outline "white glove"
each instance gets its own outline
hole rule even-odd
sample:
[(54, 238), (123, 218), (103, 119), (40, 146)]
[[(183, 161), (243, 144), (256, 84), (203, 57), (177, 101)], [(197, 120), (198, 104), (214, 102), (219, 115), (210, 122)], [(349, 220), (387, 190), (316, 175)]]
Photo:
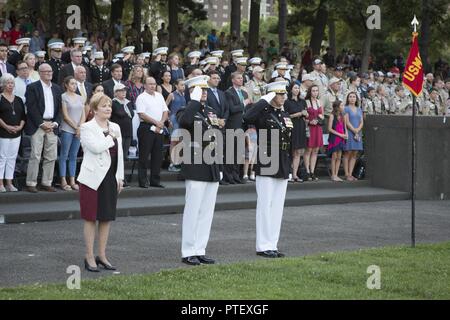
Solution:
[(276, 93), (275, 92), (271, 92), (261, 97), (261, 99), (265, 100), (266, 102), (270, 104), (270, 103), (276, 95)]
[(199, 102), (200, 102), (202, 95), (202, 89), (200, 87), (196, 86), (193, 91), (190, 95), (192, 101), (193, 100)]
[(220, 172), (220, 180), (224, 179), (223, 178), (223, 172)]

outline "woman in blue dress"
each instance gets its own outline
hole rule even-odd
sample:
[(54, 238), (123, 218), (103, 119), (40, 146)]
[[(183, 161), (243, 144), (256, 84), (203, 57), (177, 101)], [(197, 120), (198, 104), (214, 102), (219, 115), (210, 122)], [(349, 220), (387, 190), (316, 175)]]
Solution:
[(346, 105), (344, 111), (348, 132), (348, 139), (346, 144), (344, 148), (344, 155), (343, 159), (345, 175), (347, 181), (356, 181), (357, 179), (352, 175), (356, 162), (359, 152), (363, 150), (362, 134), (363, 124), (363, 114), (361, 109), (359, 106), (360, 103), (357, 96), (356, 92), (350, 92), (347, 97)]

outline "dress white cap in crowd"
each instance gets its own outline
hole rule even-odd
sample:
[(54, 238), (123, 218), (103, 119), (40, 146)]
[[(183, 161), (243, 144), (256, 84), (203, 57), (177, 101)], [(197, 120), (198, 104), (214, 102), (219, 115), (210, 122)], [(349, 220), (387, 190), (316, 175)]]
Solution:
[(135, 47), (133, 46), (129, 46), (122, 48), (121, 52), (125, 54), (133, 54), (135, 49)]
[(187, 58), (200, 58), (201, 54), (201, 52), (199, 51), (191, 51), (193, 52), (189, 52), (187, 56), (189, 57)]
[(313, 63), (314, 65), (318, 65), (323, 63), (322, 60), (318, 59), (315, 59)]
[(53, 50), (56, 49), (61, 49), (63, 48), (65, 44), (62, 42), (54, 42), (48, 45), (49, 49)]
[(214, 57), (208, 57), (206, 60), (206, 64), (208, 64), (217, 65), (219, 62), (218, 58), (213, 56)]
[(102, 51), (96, 51), (94, 55), (94, 59), (96, 59), (100, 60), (104, 59), (104, 56)]
[(280, 62), (275, 65), (275, 69), (289, 70), (288, 69), (288, 68), (287, 64), (283, 62)]
[(287, 93), (287, 89), (288, 83), (287, 81), (277, 81), (267, 84), (265, 87), (267, 93), (271, 92), (280, 93)]
[(126, 86), (125, 85), (121, 83), (118, 83), (114, 85), (114, 92), (122, 90), (126, 90)]
[(83, 37), (75, 37), (77, 38), (72, 38), (73, 43), (76, 44), (82, 44), (84, 45), (87, 40), (87, 38)]
[(41, 58), (44, 58), (46, 54), (46, 51), (37, 51), (34, 53), (37, 57)]
[(31, 38), (20, 38), (16, 40), (16, 44), (20, 46), (21, 45), (29, 45)]
[(263, 60), (259, 57), (254, 57), (250, 59), (249, 58), (248, 62), (253, 65), (260, 65), (262, 61)]
[(308, 74), (306, 74), (302, 76), (302, 82), (307, 81), (315, 81), (315, 79), (312, 75)]
[(242, 57), (243, 55), (244, 50), (242, 49), (239, 49), (231, 51), (231, 55), (234, 57), (238, 57), (238, 56)]
[(154, 55), (167, 55), (168, 49), (168, 47), (161, 47), (156, 49), (155, 48)]
[(18, 51), (18, 46), (12, 45), (8, 47), (9, 51)]
[(224, 51), (222, 50), (217, 50), (210, 52), (212, 56), (220, 58), (222, 58), (223, 54)]
[(194, 77), (185, 81), (185, 85), (189, 88), (195, 87), (197, 86), (203, 88), (209, 88), (208, 83), (210, 77), (206, 75), (202, 75), (200, 76)]
[(235, 58), (237, 59), (235, 60), (237, 64), (243, 65), (247, 65), (247, 62), (248, 58), (246, 57), (237, 57), (239, 58)]
[(150, 58), (151, 54), (150, 52), (143, 52), (141, 55), (145, 58)]

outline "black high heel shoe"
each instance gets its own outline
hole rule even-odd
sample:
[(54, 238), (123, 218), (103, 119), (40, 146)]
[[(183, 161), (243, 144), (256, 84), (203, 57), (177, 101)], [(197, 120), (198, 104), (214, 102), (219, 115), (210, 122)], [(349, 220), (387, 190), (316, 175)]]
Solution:
[(108, 270), (112, 270), (113, 271), (117, 270), (117, 268), (111, 265), (109, 265), (105, 263), (102, 261), (101, 260), (99, 256), (97, 256), (95, 260), (97, 264), (97, 265), (101, 265), (104, 269)]
[(87, 259), (84, 259), (84, 263), (85, 267), (86, 270), (92, 272), (99, 272), (101, 271), (97, 268), (99, 267), (94, 267), (90, 266), (88, 262), (87, 263)]

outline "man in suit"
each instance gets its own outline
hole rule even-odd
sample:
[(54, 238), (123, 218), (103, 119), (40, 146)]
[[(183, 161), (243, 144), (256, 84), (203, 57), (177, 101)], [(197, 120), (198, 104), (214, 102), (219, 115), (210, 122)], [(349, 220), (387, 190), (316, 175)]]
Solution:
[[(209, 74), (210, 77), (208, 83), (209, 87), (207, 91), (207, 99), (206, 104), (213, 109), (216, 114), (218, 118), (219, 124), (219, 128), (225, 136), (225, 126), (229, 115), (229, 111), (227, 99), (224, 92), (218, 89), (219, 84), (221, 80), (220, 76), (218, 71), (210, 71)], [(221, 185), (228, 185), (229, 183), (222, 179), (220, 182)]]
[(112, 99), (114, 98), (114, 86), (117, 84), (125, 84), (122, 80), (122, 66), (119, 64), (113, 64), (110, 69), (111, 69), (111, 79), (108, 80), (103, 82), (104, 93), (109, 97)]
[(16, 72), (15, 67), (8, 62), (7, 63), (8, 53), (8, 46), (4, 43), (0, 43), (0, 78), (4, 73), (9, 73), (15, 76), (16, 76)]
[(86, 70), (84, 66), (77, 66), (75, 69), (74, 73), (74, 77), (77, 82), (78, 87), (76, 92), (77, 94), (82, 96), (84, 100), (85, 101), (89, 101), (92, 95), (93, 91), (93, 85), (90, 83), (86, 81)]
[[(235, 72), (231, 74), (232, 86), (225, 93), (227, 99), (229, 110), (229, 116), (226, 125), (226, 129), (234, 130), (236, 136), (233, 138), (234, 156), (232, 164), (227, 158), (224, 173), (224, 180), (231, 184), (241, 184), (246, 182), (241, 181), (238, 161), (243, 163), (244, 159), (243, 149), (242, 151), (238, 144), (244, 141), (240, 135), (244, 136), (243, 125), (243, 114), (244, 108), (252, 102), (248, 97), (247, 92), (243, 90), (243, 74), (239, 72)], [(231, 145), (231, 141), (227, 141), (226, 145)], [(227, 156), (232, 152), (227, 150), (226, 154)]]
[(62, 42), (53, 42), (48, 45), (48, 46), (50, 50), (50, 58), (48, 62), (48, 64), (52, 67), (53, 73), (52, 82), (56, 83), (58, 81), (59, 77), (59, 73), (61, 69), (64, 65), (63, 61), (61, 60), (62, 52), (62, 48), (64, 47), (64, 43)]
[[(61, 87), (62, 86), (64, 79), (68, 76), (74, 76), (74, 71), (77, 66), (82, 66), (82, 52), (78, 49), (72, 49), (70, 53), (71, 57), (71, 63), (69, 63), (62, 68), (59, 73), (58, 79), (58, 83)], [(88, 74), (86, 69), (87, 79), (90, 83), (90, 74), (89, 72)]]
[(49, 64), (42, 64), (39, 69), (40, 80), (28, 85), (25, 95), (27, 103), (27, 118), (25, 130), (26, 134), (31, 136), (31, 150), (30, 159), (28, 165), (26, 183), (28, 191), (34, 193), (39, 192), (36, 188), (41, 154), (43, 158), (42, 189), (49, 192), (56, 192), (52, 185), (55, 163), (57, 156), (57, 136), (54, 131), (58, 128), (61, 122), (61, 97), (62, 91), (59, 86), (51, 82), (53, 70)]
[(70, 64), (71, 60), (71, 51), (75, 49), (77, 49), (81, 51), (84, 46), (84, 45), (87, 40), (87, 38), (83, 37), (75, 37), (77, 38), (73, 38), (72, 41), (73, 45), (71, 50), (64, 52), (61, 57), (62, 61), (66, 64)]
[(103, 84), (103, 82), (111, 78), (110, 71), (104, 64), (104, 57), (103, 52), (99, 51), (97, 51), (94, 55), (94, 61), (95, 64), (90, 66), (90, 70), (91, 78), (93, 84)]

